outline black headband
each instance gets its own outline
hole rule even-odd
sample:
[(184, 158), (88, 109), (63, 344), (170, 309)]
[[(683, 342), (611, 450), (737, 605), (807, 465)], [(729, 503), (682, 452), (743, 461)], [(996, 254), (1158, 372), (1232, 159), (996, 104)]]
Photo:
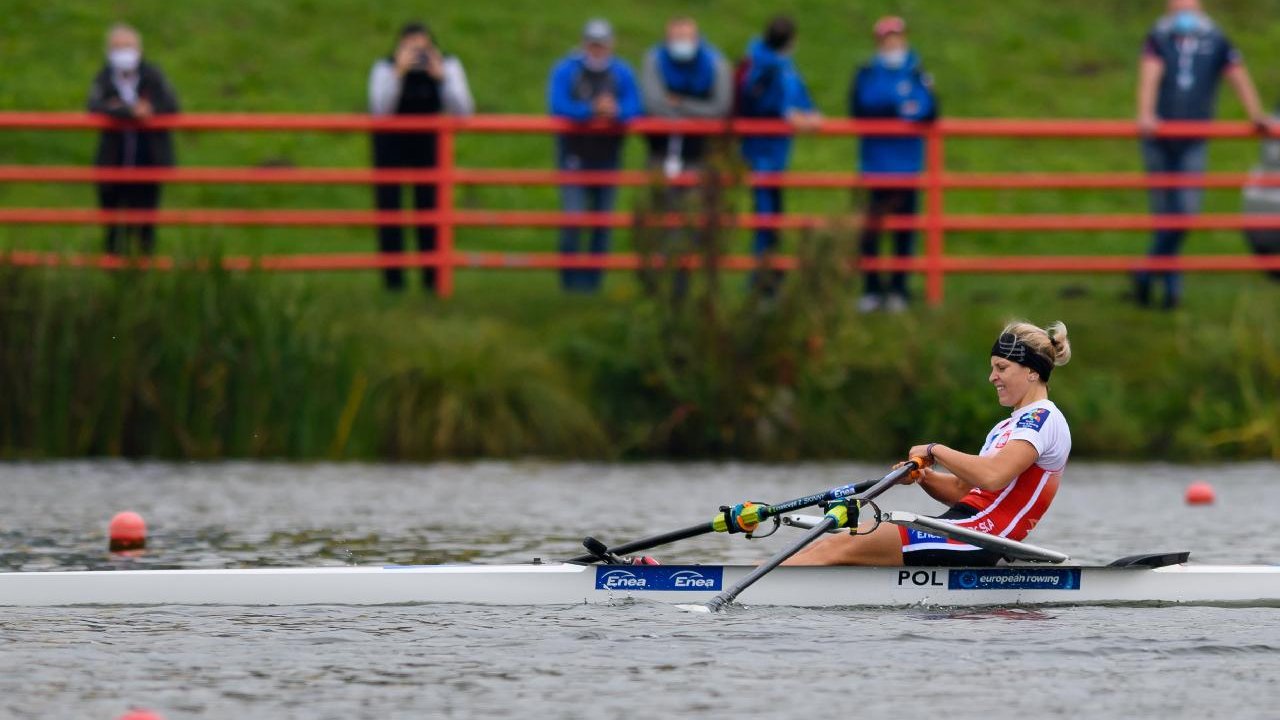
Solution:
[(1003, 333), (993, 345), (991, 351), (992, 356), (1007, 359), (1037, 372), (1042, 380), (1047, 383), (1053, 368), (1053, 363), (1018, 339), (1011, 333)]

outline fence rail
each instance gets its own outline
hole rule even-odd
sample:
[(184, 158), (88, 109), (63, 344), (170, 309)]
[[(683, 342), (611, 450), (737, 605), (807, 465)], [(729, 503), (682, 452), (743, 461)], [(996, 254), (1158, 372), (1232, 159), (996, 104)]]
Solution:
[[(230, 269), (258, 268), (281, 271), (325, 271), (404, 267), (437, 267), (439, 293), (452, 294), (455, 268), (549, 269), (564, 268), (634, 269), (664, 261), (624, 252), (601, 256), (467, 251), (456, 248), (455, 231), (460, 228), (629, 227), (634, 221), (629, 213), (569, 213), (539, 210), (474, 210), (457, 208), (453, 197), (458, 186), (648, 185), (655, 175), (635, 170), (572, 172), (554, 170), (458, 167), (454, 143), (459, 134), (552, 134), (566, 132), (721, 135), (789, 135), (795, 131), (785, 123), (767, 120), (710, 121), (638, 119), (622, 127), (605, 123), (578, 124), (542, 116), (410, 117), (377, 118), (366, 115), (192, 114), (158, 117), (139, 125), (83, 113), (0, 112), (0, 130), (84, 131), (133, 128), (210, 132), (433, 132), (438, 142), (438, 168), (396, 169), (261, 167), (104, 168), (44, 165), (0, 165), (0, 183), (70, 183), (137, 182), (220, 184), (337, 184), (428, 183), (437, 185), (437, 211), (402, 211), (202, 208), (108, 211), (85, 208), (0, 208), (0, 224), (63, 225), (129, 224), (335, 227), (424, 224), (437, 226), (437, 251), (388, 255), (374, 253), (300, 254), (219, 258)], [(921, 258), (861, 258), (858, 266), (871, 270), (902, 270), (924, 273), (929, 302), (942, 301), (945, 275), (954, 273), (1191, 271), (1230, 272), (1280, 270), (1280, 256), (1227, 255), (1150, 258), (1143, 256), (947, 256), (944, 243), (948, 232), (1150, 231), (1156, 229), (1280, 230), (1280, 215), (1237, 215), (1003, 214), (971, 215), (947, 213), (944, 204), (946, 191), (1008, 189), (1047, 190), (1280, 187), (1280, 176), (1214, 172), (1198, 175), (1119, 173), (960, 173), (946, 170), (945, 141), (954, 138), (1051, 138), (1136, 139), (1140, 135), (1132, 122), (1111, 120), (946, 119), (928, 125), (879, 120), (826, 120), (813, 134), (826, 137), (920, 135), (926, 142), (926, 168), (918, 175), (875, 176), (826, 172), (751, 173), (743, 179), (748, 186), (823, 189), (879, 187), (919, 189), (925, 198), (920, 215), (884, 218), (881, 228), (921, 230), (926, 240)], [(170, 270), (180, 264), (172, 257), (127, 259), (106, 255), (14, 251), (0, 254), (0, 261), (22, 266), (48, 265), (112, 269), (133, 266)], [(1159, 137), (1244, 139), (1258, 136), (1248, 122), (1165, 123)], [(741, 228), (803, 229), (830, 225), (829, 216), (790, 214), (779, 216), (740, 215), (720, 220)], [(721, 260), (727, 270), (750, 270), (761, 266), (761, 259), (731, 254)], [(762, 261), (781, 270), (795, 267), (795, 258), (780, 256)], [(686, 172), (667, 181), (689, 187), (699, 179)], [(657, 224), (686, 225), (688, 219), (673, 214), (656, 220)], [(674, 262), (694, 268), (701, 260), (691, 256)]]

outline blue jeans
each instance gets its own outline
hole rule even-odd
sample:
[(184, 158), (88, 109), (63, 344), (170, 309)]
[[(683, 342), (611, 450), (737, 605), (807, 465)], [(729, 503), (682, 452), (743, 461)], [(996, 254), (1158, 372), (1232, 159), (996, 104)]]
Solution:
[[(780, 215), (784, 213), (782, 188), (778, 187), (752, 187), (753, 210), (756, 215)], [(779, 153), (755, 154), (750, 153), (751, 148), (744, 139), (744, 155), (749, 168), (752, 172), (769, 173), (780, 173), (787, 169), (787, 155)], [(753, 252), (758, 258), (776, 249), (779, 241), (779, 233), (776, 229), (758, 228), (754, 231)], [(769, 272), (765, 292), (770, 294), (776, 290), (781, 278), (781, 272)], [(762, 280), (753, 272), (750, 281), (753, 286)]]
[[(616, 199), (616, 186), (597, 186), (563, 185), (560, 189), (561, 204), (563, 212), (572, 213), (613, 211)], [(560, 274), (562, 289), (573, 292), (592, 293), (600, 290), (604, 271), (596, 269), (562, 269)], [(562, 147), (557, 149), (557, 167), (561, 170), (617, 170), (620, 165), (620, 158), (614, 157), (603, 162), (588, 163), (578, 156), (565, 153)], [(579, 227), (562, 227), (560, 231), (559, 250), (563, 256), (582, 252), (581, 237), (584, 229)], [(605, 227), (589, 228), (589, 253), (596, 255), (606, 254), (609, 248), (610, 229)]]
[[(1207, 142), (1199, 139), (1185, 140), (1147, 139), (1141, 144), (1145, 171), (1152, 173), (1172, 173), (1203, 174), (1207, 166)], [(1150, 190), (1150, 207), (1152, 215), (1194, 215), (1199, 213), (1203, 196), (1203, 188), (1161, 188)], [(1178, 255), (1186, 234), (1185, 230), (1161, 229), (1155, 231), (1149, 255), (1155, 257), (1172, 257)], [(1163, 279), (1166, 290), (1166, 305), (1175, 305), (1181, 295), (1181, 274), (1176, 272), (1157, 273)], [(1150, 300), (1152, 272), (1138, 272), (1135, 277), (1139, 301), (1146, 305)]]

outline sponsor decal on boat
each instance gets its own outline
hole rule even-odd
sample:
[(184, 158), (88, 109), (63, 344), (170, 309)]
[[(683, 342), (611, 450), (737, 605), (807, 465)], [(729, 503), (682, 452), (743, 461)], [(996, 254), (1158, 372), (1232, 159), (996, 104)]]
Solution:
[(596, 589), (630, 591), (719, 591), (722, 587), (723, 568), (719, 567), (641, 566), (597, 566), (596, 571)]
[(962, 569), (948, 570), (948, 590), (1079, 590), (1081, 583), (1081, 572), (1079, 568), (1046, 568), (1042, 569), (1018, 567), (1014, 568)]

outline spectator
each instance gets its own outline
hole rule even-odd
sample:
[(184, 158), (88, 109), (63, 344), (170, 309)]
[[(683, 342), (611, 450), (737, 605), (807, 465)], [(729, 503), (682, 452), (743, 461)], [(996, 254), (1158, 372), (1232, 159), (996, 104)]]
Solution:
[[(904, 19), (890, 16), (881, 19), (873, 26), (877, 49), (875, 57), (857, 71), (849, 93), (849, 112), (852, 117), (928, 121), (937, 117), (937, 103), (932, 88), (932, 80), (922, 69), (918, 58), (909, 46)], [(924, 156), (923, 139), (917, 136), (863, 136), (860, 141), (860, 170), (865, 175), (917, 175), (923, 170)], [(883, 217), (893, 215), (914, 215), (918, 208), (918, 190), (911, 188), (876, 188), (870, 188), (865, 228), (861, 240), (862, 257), (877, 257)], [(906, 272), (898, 271), (888, 275), (887, 289), (878, 272), (869, 271), (864, 274), (864, 293), (858, 304), (858, 310), (865, 313), (882, 309), (899, 313), (907, 307)], [(912, 257), (916, 234), (909, 229), (893, 231), (894, 255), (900, 258)]]
[[(474, 112), (474, 105), (463, 66), (457, 57), (443, 54), (427, 26), (419, 22), (410, 22), (402, 27), (393, 54), (374, 63), (369, 78), (369, 111), (374, 116), (401, 115), (434, 115), (442, 113), (464, 116)], [(437, 168), (437, 134), (433, 132), (374, 132), (372, 139), (374, 168)], [(377, 210), (395, 211), (401, 208), (402, 185), (398, 183), (381, 183), (374, 186)], [(380, 252), (400, 254), (404, 251), (403, 228), (384, 224), (378, 230)], [(434, 183), (416, 183), (412, 186), (414, 207), (418, 210), (437, 209), (437, 191)], [(417, 226), (418, 250), (429, 253), (437, 250), (437, 227), (429, 223)], [(389, 290), (398, 291), (404, 288), (404, 274), (402, 268), (384, 268), (384, 283)], [(422, 279), (426, 290), (435, 291), (437, 269), (424, 266)]]
[[(1139, 70), (1137, 123), (1146, 137), (1142, 141), (1143, 160), (1147, 172), (1202, 174), (1207, 166), (1207, 146), (1204, 138), (1157, 138), (1152, 136), (1160, 121), (1205, 121), (1213, 118), (1219, 81), (1224, 75), (1234, 88), (1251, 120), (1266, 133), (1271, 127), (1240, 53), (1203, 11), (1199, 0), (1169, 0), (1166, 15), (1159, 19), (1146, 38)], [(1203, 191), (1199, 188), (1152, 189), (1150, 193), (1151, 211), (1157, 215), (1193, 215), (1199, 212)], [(1157, 257), (1177, 256), (1186, 233), (1182, 230), (1156, 230), (1150, 255)], [(1181, 278), (1178, 272), (1162, 272), (1165, 288), (1164, 308), (1173, 309), (1181, 300)], [(1137, 302), (1144, 307), (1152, 304), (1151, 272), (1139, 272), (1135, 278)]]
[[(645, 112), (652, 116), (677, 119), (724, 119), (729, 113), (732, 101), (731, 68), (720, 52), (700, 36), (696, 21), (690, 17), (682, 16), (668, 20), (664, 43), (652, 47), (644, 58), (641, 81)], [(649, 158), (651, 167), (661, 168), (671, 178), (683, 170), (700, 167), (706, 153), (706, 136), (673, 134), (651, 136)]]
[[(767, 24), (763, 36), (752, 41), (746, 58), (737, 70), (737, 114), (751, 118), (784, 118), (801, 130), (817, 129), (821, 118), (815, 110), (807, 89), (791, 59), (796, 33), (795, 23), (788, 16), (777, 16)], [(749, 168), (754, 172), (777, 173), (788, 168), (792, 141), (789, 136), (745, 136), (742, 141), (742, 151)], [(779, 187), (755, 187), (752, 192), (755, 215), (777, 215), (783, 212), (783, 192)], [(761, 256), (776, 249), (778, 238), (777, 230), (760, 228), (755, 231), (754, 253)], [(780, 278), (779, 273), (769, 273), (763, 289), (767, 294), (775, 291)]]
[[(112, 26), (107, 35), (106, 62), (91, 84), (87, 106), (89, 113), (101, 113), (120, 120), (145, 121), (157, 115), (178, 113), (179, 109), (176, 93), (159, 68), (142, 58), (142, 43), (140, 33), (128, 24), (119, 23)], [(143, 130), (134, 125), (105, 131), (101, 134), (95, 162), (98, 167), (170, 167), (174, 165), (174, 148), (170, 132), (165, 130)], [(99, 205), (104, 209), (154, 210), (159, 206), (161, 186), (157, 183), (103, 183), (98, 184)], [(155, 228), (150, 222), (124, 225), (109, 224), (105, 230), (105, 249), (108, 254), (153, 253), (155, 241)]]
[[(664, 41), (646, 52), (641, 73), (641, 87), (646, 113), (652, 116), (675, 119), (722, 119), (728, 117), (732, 102), (732, 70), (722, 54), (700, 36), (696, 21), (689, 16), (677, 16), (667, 22)], [(649, 167), (660, 170), (670, 179), (686, 170), (698, 170), (703, 166), (709, 143), (707, 135), (649, 135)], [(687, 192), (686, 187), (670, 186), (658, 190), (658, 212), (678, 211)], [(676, 274), (673, 290), (677, 297), (687, 293), (688, 273), (683, 270)], [(653, 271), (645, 267), (640, 274), (642, 283), (652, 289), (655, 285)], [(667, 232), (669, 242), (689, 232), (687, 227)]]
[[(614, 37), (611, 25), (604, 19), (592, 19), (586, 23), (582, 36), (582, 47), (557, 63), (550, 76), (548, 95), (551, 114), (577, 122), (596, 120), (624, 123), (641, 113), (641, 101), (633, 72), (627, 64), (614, 56)], [(557, 137), (557, 167), (563, 171), (615, 170), (619, 167), (623, 136), (619, 134), (568, 132)], [(561, 209), (571, 213), (612, 211), (616, 197), (616, 188), (611, 185), (561, 185)], [(602, 270), (561, 269), (561, 283), (564, 290), (590, 293), (598, 290), (602, 281)], [(560, 253), (566, 256), (580, 253), (581, 228), (564, 226), (560, 232)], [(609, 228), (599, 227), (590, 230), (590, 253), (599, 255), (608, 251)]]

